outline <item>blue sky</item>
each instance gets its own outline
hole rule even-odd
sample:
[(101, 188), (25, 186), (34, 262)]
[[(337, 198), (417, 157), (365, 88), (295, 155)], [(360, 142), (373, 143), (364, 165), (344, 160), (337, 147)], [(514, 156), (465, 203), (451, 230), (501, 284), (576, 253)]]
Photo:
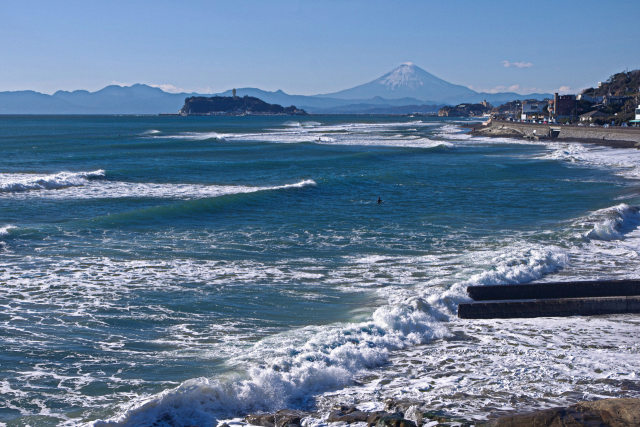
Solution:
[(130, 84), (138, 82), (201, 92), (218, 92), (234, 87), (249, 86), (298, 94), (328, 93), (373, 80), (401, 63), (410, 61), (443, 79), (479, 90), (512, 90), (523, 93), (534, 91), (573, 91), (590, 86), (616, 72), (640, 68), (640, 25), (636, 24), (640, 13), (640, 0), (600, 1), (420, 1), (333, 0), (323, 1), (134, 1), (48, 1), (10, 0), (0, 2), (0, 90), (32, 89), (49, 93), (59, 89), (98, 89), (110, 83)]

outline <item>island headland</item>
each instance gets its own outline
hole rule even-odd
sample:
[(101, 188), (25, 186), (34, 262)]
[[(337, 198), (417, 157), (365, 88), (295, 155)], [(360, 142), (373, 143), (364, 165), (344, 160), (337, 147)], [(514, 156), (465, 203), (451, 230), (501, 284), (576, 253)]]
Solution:
[(186, 98), (184, 105), (178, 113), (183, 116), (200, 115), (308, 115), (305, 111), (294, 106), (284, 107), (278, 104), (270, 104), (256, 97), (245, 96), (241, 97), (235, 96), (228, 97), (222, 96), (205, 97), (197, 96)]

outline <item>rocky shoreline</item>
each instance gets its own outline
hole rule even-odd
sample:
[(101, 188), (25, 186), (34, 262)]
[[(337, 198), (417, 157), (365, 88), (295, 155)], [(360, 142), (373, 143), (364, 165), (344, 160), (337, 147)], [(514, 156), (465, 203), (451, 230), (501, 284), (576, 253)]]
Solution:
[[(295, 427), (309, 425), (308, 419), (320, 419), (329, 424), (355, 424), (359, 426), (378, 427), (421, 427), (452, 426), (469, 427), (473, 426), (484, 427), (527, 427), (531, 426), (544, 427), (581, 426), (626, 427), (640, 426), (640, 398), (611, 398), (587, 402), (579, 402), (570, 406), (553, 408), (524, 413), (516, 413), (480, 422), (448, 416), (440, 411), (428, 411), (420, 402), (389, 399), (385, 402), (385, 411), (363, 411), (354, 406), (337, 406), (330, 409), (328, 413), (317, 413), (286, 409), (272, 413), (252, 414), (245, 417), (245, 422), (251, 425), (266, 427)], [(219, 427), (230, 427), (227, 423)]]
[(472, 126), (472, 135), (487, 137), (502, 137), (532, 140), (544, 140), (573, 141), (588, 143), (617, 148), (640, 148), (640, 129), (615, 127), (610, 128), (581, 126), (526, 123), (491, 120), (489, 122)]

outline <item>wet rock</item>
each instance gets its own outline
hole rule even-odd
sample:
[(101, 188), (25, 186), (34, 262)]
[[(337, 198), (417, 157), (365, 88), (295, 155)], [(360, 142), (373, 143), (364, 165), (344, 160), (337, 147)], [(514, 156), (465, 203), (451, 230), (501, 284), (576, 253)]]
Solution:
[(424, 404), (419, 401), (411, 399), (399, 399), (389, 398), (384, 401), (385, 405), (385, 410), (387, 411), (396, 413), (397, 412), (404, 414), (405, 410), (406, 411), (413, 406), (420, 407)]
[(285, 409), (276, 412), (274, 416), (275, 422), (275, 427), (295, 427), (300, 426), (302, 418), (308, 415), (301, 411)]
[(250, 414), (245, 417), (245, 421), (249, 424), (258, 426), (269, 427), (275, 427), (275, 414)]
[(623, 398), (621, 399), (606, 399), (590, 402), (580, 402), (569, 407), (555, 408), (528, 413), (501, 417), (484, 424), (485, 426), (498, 427), (526, 427), (530, 426), (549, 427), (574, 427), (582, 426), (625, 427), (640, 426), (640, 399)]
[(344, 422), (346, 423), (365, 422), (369, 419), (370, 413), (357, 410), (355, 410), (347, 413), (343, 413), (336, 411), (330, 413), (327, 419), (328, 422)]
[(377, 427), (417, 427), (416, 423), (410, 420), (403, 418), (401, 414), (395, 413), (397, 414), (392, 414), (384, 415), (380, 417), (375, 425)]
[(245, 416), (245, 420), (248, 424), (265, 427), (296, 427), (300, 426), (302, 418), (306, 417), (308, 414), (304, 412), (295, 410), (286, 409), (277, 411), (275, 414), (253, 414)]
[(332, 412), (338, 412), (342, 414), (347, 414), (358, 410), (356, 406), (348, 405), (336, 405), (332, 408)]
[(385, 411), (376, 411), (374, 412), (370, 412), (368, 417), (366, 421), (369, 427), (374, 426), (375, 426), (380, 419), (384, 416), (393, 415)]

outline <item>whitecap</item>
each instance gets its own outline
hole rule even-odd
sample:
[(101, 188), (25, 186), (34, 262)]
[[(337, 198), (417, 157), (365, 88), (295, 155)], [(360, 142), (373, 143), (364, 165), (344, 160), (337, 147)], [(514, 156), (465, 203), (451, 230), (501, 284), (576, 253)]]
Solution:
[(105, 175), (105, 171), (101, 169), (87, 172), (67, 172), (65, 171), (54, 174), (45, 175), (22, 173), (8, 173), (0, 174), (0, 193), (11, 193), (24, 192), (34, 190), (43, 190), (60, 189), (70, 187), (75, 187), (87, 185), (92, 179), (103, 178)]
[(76, 185), (72, 186), (66, 181), (66, 186), (58, 185), (51, 187), (31, 186), (32, 190), (27, 192), (23, 190), (17, 193), (0, 193), (0, 197), (21, 198), (75, 199), (142, 198), (163, 198), (188, 200), (217, 197), (226, 195), (279, 190), (317, 185), (313, 179), (305, 179), (293, 183), (273, 186), (227, 185), (202, 184), (162, 183), (141, 183), (103, 180), (93, 181), (82, 178), (75, 181)]
[(11, 225), (7, 225), (0, 227), (0, 237), (3, 237), (9, 235), (12, 229), (13, 230), (17, 228), (18, 227)]

